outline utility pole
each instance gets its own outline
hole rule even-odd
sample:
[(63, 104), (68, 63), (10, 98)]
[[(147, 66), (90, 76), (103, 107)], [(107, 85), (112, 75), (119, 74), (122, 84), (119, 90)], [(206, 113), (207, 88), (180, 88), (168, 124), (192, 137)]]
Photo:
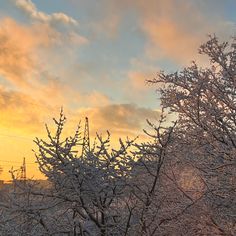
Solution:
[(90, 152), (90, 144), (89, 129), (89, 124), (88, 117), (86, 117), (85, 120), (84, 136), (83, 138), (82, 153), (82, 157), (83, 157), (88, 153)]
[(26, 181), (26, 169), (25, 156), (23, 159), (23, 163), (20, 169), (20, 180), (24, 182)]

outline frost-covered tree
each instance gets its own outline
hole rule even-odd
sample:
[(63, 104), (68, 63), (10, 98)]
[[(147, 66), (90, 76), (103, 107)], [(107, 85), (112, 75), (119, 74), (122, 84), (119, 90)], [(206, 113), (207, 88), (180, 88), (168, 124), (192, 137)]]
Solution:
[(204, 219), (206, 226), (200, 225), (198, 233), (210, 233), (220, 235), (236, 235), (236, 49), (235, 38), (231, 44), (226, 42), (220, 43), (215, 36), (201, 46), (199, 52), (210, 58), (210, 66), (206, 68), (201, 68), (194, 62), (188, 67), (179, 72), (168, 74), (169, 73), (160, 72), (157, 78), (149, 82), (156, 84), (161, 84), (160, 93), (163, 107), (167, 108), (176, 115), (178, 122), (175, 133), (175, 144), (173, 150), (173, 156), (182, 160), (185, 165), (191, 166), (192, 170), (197, 171), (201, 176), (201, 180), (204, 185), (205, 199), (203, 207), (205, 211), (198, 212), (199, 219)]
[[(175, 122), (169, 128), (166, 124), (166, 116), (162, 113), (158, 126), (148, 122), (152, 128), (152, 133), (145, 132), (151, 138), (150, 142), (135, 145), (137, 149), (134, 156), (138, 159), (134, 166), (132, 183), (134, 199), (136, 200), (136, 206), (134, 216), (138, 223), (135, 229), (136, 235), (197, 235), (197, 229), (196, 224), (201, 224), (196, 214), (202, 207), (202, 202), (205, 196), (204, 187), (201, 179), (196, 171), (190, 173), (188, 165), (175, 155), (176, 145), (175, 138), (176, 132), (177, 122)], [(191, 178), (191, 183), (189, 187), (189, 178)]]
[[(128, 152), (128, 148), (132, 145), (133, 141), (127, 140), (125, 143), (120, 140), (120, 150), (115, 150), (110, 148), (110, 133), (104, 140), (102, 136), (97, 135), (98, 140), (90, 151), (81, 155), (82, 140), (80, 136), (80, 126), (73, 136), (62, 139), (62, 133), (66, 119), (62, 112), (58, 121), (54, 119), (56, 126), (56, 131), (52, 134), (47, 125), (48, 142), (41, 139), (34, 140), (39, 150), (35, 152), (40, 171), (49, 179), (50, 187), (42, 189), (37, 188), (27, 184), (20, 186), (25, 193), (29, 193), (29, 197), (25, 201), (21, 197), (19, 202), (14, 201), (14, 207), (17, 208), (17, 213), (21, 212), (24, 217), (29, 217), (31, 227), (36, 228), (39, 235), (102, 235), (126, 235), (130, 227), (131, 211), (127, 205), (130, 195), (127, 180), (134, 161)], [(17, 199), (17, 192), (13, 199)]]
[[(32, 181), (21, 182), (16, 179), (14, 191), (10, 192), (6, 209), (7, 217), (9, 223), (1, 232), (11, 231), (16, 235), (133, 235), (154, 235), (158, 232), (164, 232), (158, 228), (164, 223), (172, 220), (169, 206), (163, 203), (168, 194), (165, 187), (166, 183), (161, 183), (161, 170), (164, 165), (174, 127), (168, 128), (162, 127), (162, 120), (158, 127), (154, 127), (155, 135), (150, 138), (154, 140), (147, 144), (134, 144), (134, 140), (125, 142), (120, 141), (120, 150), (114, 150), (109, 147), (110, 135), (105, 139), (97, 135), (98, 141), (91, 150), (83, 155), (80, 154), (82, 144), (79, 129), (75, 132), (74, 136), (63, 139), (62, 133), (66, 119), (61, 112), (59, 120), (54, 120), (56, 127), (55, 134), (51, 132), (47, 126), (48, 142), (37, 138), (35, 141), (39, 149), (35, 153), (41, 172), (47, 177), (50, 184), (45, 188)], [(160, 214), (161, 211), (168, 211), (164, 214)], [(176, 212), (175, 217), (180, 214)]]

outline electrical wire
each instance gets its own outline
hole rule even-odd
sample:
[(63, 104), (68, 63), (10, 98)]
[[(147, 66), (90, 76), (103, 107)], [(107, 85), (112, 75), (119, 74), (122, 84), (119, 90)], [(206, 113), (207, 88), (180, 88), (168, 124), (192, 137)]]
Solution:
[[(0, 162), (13, 163), (17, 163), (21, 164), (23, 162), (17, 161), (13, 161), (1, 160), (0, 158)], [(26, 161), (26, 164), (34, 164), (34, 165), (38, 163), (35, 162), (29, 162), (27, 163)]]
[(10, 135), (2, 133), (0, 133), (0, 136), (14, 138), (25, 139), (23, 140), (32, 141), (32, 143), (34, 138), (35, 139), (35, 137), (33, 138), (33, 137), (20, 136), (16, 135)]

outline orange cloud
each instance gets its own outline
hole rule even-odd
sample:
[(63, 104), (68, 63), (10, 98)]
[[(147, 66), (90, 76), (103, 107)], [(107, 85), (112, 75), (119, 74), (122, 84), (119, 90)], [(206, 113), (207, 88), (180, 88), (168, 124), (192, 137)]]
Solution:
[(26, 25), (20, 24), (9, 18), (5, 18), (0, 21), (0, 73), (8, 80), (17, 85), (28, 85), (37, 75), (35, 73), (44, 71), (45, 61), (50, 58), (49, 55), (54, 55), (54, 61), (58, 55), (57, 55), (55, 50), (57, 47), (64, 48), (64, 53), (69, 53), (70, 49), (66, 46), (69, 44), (71, 49), (74, 45), (77, 47), (88, 43), (87, 39), (72, 30), (65, 34), (53, 28), (49, 25), (40, 23), (38, 24)]
[(147, 80), (153, 79), (155, 74), (151, 72), (146, 72), (136, 71), (129, 71), (128, 73), (128, 77), (131, 88), (132, 86), (133, 91), (140, 93), (140, 92), (148, 90), (150, 88), (147, 85)]
[(17, 85), (25, 85), (29, 83), (28, 79), (29, 80), (33, 73), (37, 63), (35, 54), (38, 47), (46, 47), (52, 44), (57, 36), (56, 32), (46, 25), (37, 25), (26, 27), (28, 26), (21, 25), (9, 18), (4, 18), (0, 23), (0, 72), (4, 77), (6, 79)]
[(88, 105), (94, 107), (106, 106), (107, 105), (110, 103), (110, 99), (106, 96), (103, 94), (96, 91), (92, 91), (92, 92), (85, 96), (85, 103), (87, 100)]
[(189, 34), (186, 29), (180, 26), (175, 22), (171, 21), (167, 19), (164, 19), (160, 21), (147, 20), (144, 22), (142, 27), (144, 31), (149, 37), (149, 41), (147, 45), (146, 50), (147, 55), (151, 58), (160, 58), (164, 56), (176, 61), (180, 61), (184, 63), (189, 63), (194, 58), (197, 53), (197, 49), (200, 45), (201, 39), (198, 34)]
[[(141, 16), (140, 27), (147, 36), (146, 53), (151, 58), (157, 58), (166, 57), (170, 58), (176, 62), (183, 64), (188, 63), (197, 55), (197, 50), (202, 40), (208, 33), (208, 25), (210, 24), (197, 6), (189, 1), (180, 0), (180, 1), (169, 0), (165, 1), (157, 1), (149, 0), (150, 4), (145, 4), (141, 1), (138, 1), (138, 9)], [(141, 10), (143, 6), (145, 10)]]
[(42, 126), (46, 120), (48, 115), (51, 110), (52, 114), (54, 109), (55, 108), (46, 106), (38, 101), (33, 99), (29, 96), (23, 93), (19, 92), (10, 91), (0, 87), (0, 130), (3, 129), (8, 130), (8, 133), (17, 132), (30, 134), (39, 132), (41, 130)]
[[(75, 45), (76, 46), (87, 43), (86, 39), (72, 31), (65, 35), (46, 24), (35, 24), (27, 26), (20, 24), (9, 18), (4, 18), (0, 23), (0, 74), (2, 78), (8, 81), (17, 89), (41, 101), (51, 104), (58, 104), (63, 105), (68, 102), (68, 97), (64, 94), (74, 94), (73, 89), (68, 85), (63, 84), (57, 77), (58, 75), (50, 71), (55, 62), (50, 65), (48, 71), (48, 61), (57, 60), (58, 56), (55, 48), (67, 45), (69, 41), (71, 46)], [(65, 47), (65, 54), (70, 52), (70, 48), (67, 53), (67, 47)]]
[[(105, 12), (111, 12), (118, 15), (125, 16), (125, 12), (130, 11), (133, 13), (135, 12), (137, 17), (137, 21), (139, 28), (146, 36), (146, 43), (145, 50), (146, 56), (150, 59), (159, 59), (164, 57), (172, 59), (175, 63), (184, 64), (189, 64), (190, 61), (194, 59), (199, 59), (197, 56), (197, 51), (199, 46), (205, 39), (207, 35), (221, 31), (222, 27), (222, 21), (224, 21), (219, 14), (209, 11), (209, 3), (203, 3), (199, 4), (194, 1), (178, 0), (149, 0), (145, 1), (141, 0), (121, 0), (117, 2), (113, 0), (109, 1), (104, 0), (107, 6)], [(224, 33), (227, 31), (232, 31), (232, 27), (225, 24)], [(220, 11), (220, 5), (215, 4), (215, 9)], [(105, 14), (105, 18), (110, 14)], [(117, 25), (115, 29), (119, 29)]]

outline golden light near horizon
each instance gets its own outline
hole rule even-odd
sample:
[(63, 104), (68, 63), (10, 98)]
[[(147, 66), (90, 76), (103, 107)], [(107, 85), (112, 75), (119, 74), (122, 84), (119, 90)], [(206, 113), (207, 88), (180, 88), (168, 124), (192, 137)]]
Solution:
[(160, 102), (154, 88), (146, 84), (145, 80), (154, 78), (159, 70), (174, 71), (178, 68), (188, 64), (194, 59), (199, 60), (200, 64), (204, 65), (205, 61), (198, 58), (197, 49), (210, 33), (216, 33), (219, 37), (224, 38), (234, 34), (236, 17), (233, 11), (235, 3), (229, 0), (226, 5), (218, 1), (209, 0), (200, 4), (195, 1), (173, 0), (146, 0), (108, 1), (104, 0), (95, 6), (93, 1), (80, 0), (76, 1), (72, 0), (66, 1), (58, 0), (56, 4), (51, 1), (13, 0), (0, 2), (0, 165), (3, 169), (0, 179), (9, 180), (11, 177), (8, 171), (12, 166), (16, 169), (20, 167), (23, 157), (26, 157), (27, 173), (30, 178), (44, 178), (38, 169), (32, 149), (36, 148), (33, 141), (36, 137), (46, 137), (44, 124), (48, 123), (52, 127), (52, 117), (58, 117), (61, 106), (69, 120), (65, 128), (66, 134), (73, 132), (81, 119), (83, 125), (84, 117), (89, 116), (92, 139), (97, 132), (104, 133), (108, 130), (112, 133), (112, 141), (115, 146), (118, 138), (134, 137), (139, 135), (141, 140), (146, 138), (142, 130), (147, 127), (146, 118), (156, 122), (160, 114)]

